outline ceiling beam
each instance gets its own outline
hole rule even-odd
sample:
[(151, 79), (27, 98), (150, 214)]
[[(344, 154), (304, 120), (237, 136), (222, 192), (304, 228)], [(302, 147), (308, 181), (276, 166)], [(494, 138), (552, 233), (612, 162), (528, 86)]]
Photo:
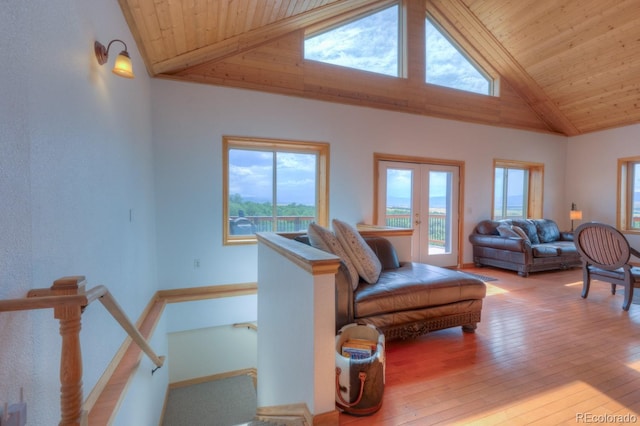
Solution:
[(459, 34), (467, 40), (498, 72), (528, 104), (543, 121), (549, 126), (550, 130), (570, 136), (579, 134), (579, 131), (530, 75), (526, 72), (476, 16), (467, 7), (462, 0), (428, 0), (427, 5), (428, 12), (448, 31)]
[(376, 8), (385, 3), (389, 3), (389, 0), (380, 0), (376, 1), (366, 0), (340, 0), (275, 23), (232, 37), (221, 42), (188, 52), (166, 60), (150, 64), (151, 74), (155, 76), (161, 74), (172, 74), (202, 63), (226, 58), (254, 48), (295, 31), (318, 24), (339, 14), (351, 13), (360, 9), (364, 10)]

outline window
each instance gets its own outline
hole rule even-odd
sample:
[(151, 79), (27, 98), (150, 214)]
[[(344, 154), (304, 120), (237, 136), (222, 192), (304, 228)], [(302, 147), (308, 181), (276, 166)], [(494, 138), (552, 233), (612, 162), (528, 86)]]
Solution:
[(618, 196), (619, 200), (618, 211), (618, 228), (627, 231), (633, 231), (640, 232), (640, 157), (631, 157), (629, 158), (623, 158), (618, 160)]
[(400, 73), (399, 61), (399, 4), (394, 5), (333, 28), (325, 32), (306, 38), (304, 44), (304, 58), (308, 59), (397, 77)]
[(494, 219), (503, 219), (526, 218), (528, 204), (526, 201), (528, 198), (528, 170), (519, 168), (501, 167), (495, 167), (494, 187)]
[(256, 242), (255, 232), (299, 232), (307, 229), (309, 223), (314, 222), (327, 226), (328, 220), (328, 171), (329, 145), (325, 143), (317, 143), (231, 137), (223, 137), (223, 165), (224, 181), (223, 194), (224, 244)]
[(542, 198), (543, 164), (504, 160), (494, 160), (493, 220), (524, 218), (542, 218)]
[(442, 28), (429, 18), (427, 18), (425, 27), (426, 65), (426, 82), (432, 84), (487, 95), (493, 94), (493, 82), (486, 72), (481, 69), (445, 32)]

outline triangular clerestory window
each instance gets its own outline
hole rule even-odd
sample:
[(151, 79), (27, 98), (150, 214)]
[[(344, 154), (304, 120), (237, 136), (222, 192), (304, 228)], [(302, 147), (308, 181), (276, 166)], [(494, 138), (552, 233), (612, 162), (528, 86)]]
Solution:
[(493, 82), (489, 75), (464, 52), (443, 29), (427, 17), (425, 34), (426, 42), (426, 82), (428, 83), (485, 95), (491, 95)]
[(399, 46), (400, 41), (399, 32), (399, 7), (397, 3), (391, 6), (335, 27), (325, 32), (313, 35), (304, 40), (304, 55), (305, 59), (323, 62), (397, 77), (400, 73)]

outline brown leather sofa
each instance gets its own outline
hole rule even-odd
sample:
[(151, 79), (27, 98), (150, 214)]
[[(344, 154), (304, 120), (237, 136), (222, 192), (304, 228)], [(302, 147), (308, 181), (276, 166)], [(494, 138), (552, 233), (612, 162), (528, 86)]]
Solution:
[[(382, 271), (377, 282), (370, 284), (361, 279), (355, 291), (350, 282), (346, 265), (342, 262), (336, 277), (336, 332), (346, 324), (355, 323), (371, 324), (377, 327), (384, 333), (387, 340), (411, 338), (436, 330), (459, 326), (466, 332), (474, 332), (480, 319), (483, 300), (486, 294), (486, 285), (482, 280), (462, 272), (421, 263), (409, 262), (399, 262), (395, 249), (388, 239), (380, 237), (366, 237), (365, 241), (373, 250), (382, 263)], [(295, 238), (308, 244), (308, 237), (303, 236)]]
[(565, 269), (581, 266), (581, 261), (573, 240), (573, 233), (560, 231), (557, 225), (553, 220), (545, 219), (506, 219), (501, 221), (485, 220), (480, 222), (475, 228), (469, 239), (473, 247), (473, 258), (476, 266), (492, 266), (517, 271), (520, 276), (527, 277), (532, 272), (560, 269)]

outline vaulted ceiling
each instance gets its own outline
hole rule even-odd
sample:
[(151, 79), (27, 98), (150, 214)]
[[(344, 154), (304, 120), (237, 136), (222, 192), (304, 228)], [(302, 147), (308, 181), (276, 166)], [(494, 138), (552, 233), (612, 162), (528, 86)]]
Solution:
[[(302, 48), (305, 34), (392, 3), (387, 0), (118, 0), (150, 75), (156, 77), (244, 88), (494, 125), (563, 134), (571, 136), (640, 122), (640, 2), (632, 0), (404, 0), (406, 19), (404, 27), (407, 38), (404, 78), (396, 78), (304, 60)], [(499, 82), (499, 96), (484, 96), (424, 84), (424, 20), (428, 12)]]

